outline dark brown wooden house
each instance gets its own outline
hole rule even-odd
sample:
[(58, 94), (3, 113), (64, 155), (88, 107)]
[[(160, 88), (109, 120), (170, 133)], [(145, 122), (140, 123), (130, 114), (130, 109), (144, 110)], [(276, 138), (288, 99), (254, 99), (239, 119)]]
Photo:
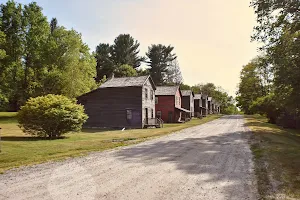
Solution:
[(213, 107), (212, 101), (212, 97), (208, 97), (208, 114), (212, 114), (213, 112), (213, 110), (212, 105)]
[(78, 102), (85, 106), (85, 111), (89, 117), (87, 121), (84, 125), (84, 127), (91, 127), (124, 128), (142, 128), (150, 124), (156, 124), (157, 122), (155, 116), (155, 93), (156, 87), (151, 77), (149, 76), (142, 76), (138, 77), (112, 78), (95, 90), (78, 97)]
[(208, 96), (204, 94), (201, 95), (202, 105), (201, 104), (202, 112), (202, 116), (204, 116), (204, 117), (208, 115)]
[(202, 117), (202, 95), (200, 94), (195, 94), (194, 99), (194, 116), (200, 118)]
[(194, 96), (195, 96), (193, 92), (190, 90), (181, 90), (182, 96), (182, 108), (183, 108), (190, 111), (190, 113), (188, 114), (190, 118), (194, 117)]

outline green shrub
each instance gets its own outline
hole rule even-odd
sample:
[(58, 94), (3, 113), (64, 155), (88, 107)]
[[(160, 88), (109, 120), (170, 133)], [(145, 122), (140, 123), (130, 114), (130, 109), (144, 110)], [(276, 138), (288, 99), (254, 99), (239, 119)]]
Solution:
[(280, 113), (280, 107), (279, 109), (278, 104), (276, 101), (276, 96), (272, 93), (266, 96), (257, 98), (252, 104), (251, 103), (250, 109), (253, 113), (257, 113), (263, 115), (265, 115), (269, 120), (269, 122), (275, 124), (278, 117)]
[(29, 99), (24, 106), (22, 106), (18, 114), (18, 121), (23, 131), (28, 134), (36, 136), (54, 138), (59, 137), (64, 134), (68, 132), (81, 130), (83, 123), (87, 120), (88, 116), (84, 112), (84, 106), (76, 104), (76, 101), (61, 95), (54, 95), (50, 94), (48, 95)]

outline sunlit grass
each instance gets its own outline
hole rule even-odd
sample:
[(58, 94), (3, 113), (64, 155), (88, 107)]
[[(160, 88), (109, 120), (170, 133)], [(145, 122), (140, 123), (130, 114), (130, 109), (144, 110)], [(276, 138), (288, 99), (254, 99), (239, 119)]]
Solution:
[(43, 162), (51, 160), (58, 160), (70, 157), (85, 155), (89, 152), (100, 151), (126, 145), (134, 144), (156, 137), (164, 135), (190, 127), (202, 124), (211, 121), (220, 117), (220, 115), (212, 115), (202, 119), (194, 119), (189, 122), (182, 124), (165, 124), (164, 128), (156, 129), (151, 128), (147, 129), (134, 129), (122, 131), (120, 130), (105, 131), (98, 129), (85, 129), (78, 133), (72, 133), (66, 134), (64, 139), (51, 140), (40, 138), (32, 137), (24, 134), (17, 125), (15, 118), (16, 113), (0, 113), (0, 127), (2, 128), (1, 137), (2, 135), (0, 161), (0, 172), (16, 167), (24, 165), (29, 165)]
[[(258, 185), (260, 193), (264, 199), (269, 196), (277, 197), (275, 196), (282, 193), (292, 198), (300, 198), (300, 131), (296, 130), (284, 129), (273, 124), (267, 123), (267, 119), (258, 115), (253, 116), (246, 116), (247, 124), (251, 129), (253, 134), (252, 135), (251, 148), (255, 158), (256, 169), (256, 173), (258, 177)], [(276, 185), (277, 194), (271, 194), (268, 188), (274, 187), (273, 181), (271, 179), (278, 181)]]

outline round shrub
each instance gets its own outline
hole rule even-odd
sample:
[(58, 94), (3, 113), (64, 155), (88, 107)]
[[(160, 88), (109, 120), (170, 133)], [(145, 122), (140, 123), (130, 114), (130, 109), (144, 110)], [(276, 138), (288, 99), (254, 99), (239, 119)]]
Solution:
[(64, 134), (73, 131), (77, 131), (81, 130), (83, 123), (87, 120), (88, 116), (84, 112), (84, 106), (76, 104), (76, 101), (61, 95), (54, 95), (50, 94), (48, 95), (34, 98), (30, 98), (18, 113), (18, 119), (20, 126), (25, 133), (36, 136), (54, 138), (59, 137)]

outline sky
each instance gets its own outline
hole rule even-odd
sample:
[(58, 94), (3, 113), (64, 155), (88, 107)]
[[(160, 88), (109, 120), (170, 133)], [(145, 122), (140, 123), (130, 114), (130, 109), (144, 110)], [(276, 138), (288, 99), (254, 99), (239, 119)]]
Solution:
[[(58, 18), (58, 23), (69, 29), (73, 28), (82, 34), (83, 41), (88, 44), (92, 52), (99, 43), (113, 43), (114, 38), (123, 33), (129, 33), (140, 42), (140, 52), (143, 57), (151, 44), (158, 44), (171, 45), (175, 47), (174, 52), (177, 54), (179, 63), (185, 83), (191, 85), (210, 82), (225, 89), (231, 95), (235, 95), (239, 78), (239, 74), (242, 66), (247, 64), (253, 58), (257, 55), (257, 44), (250, 41), (251, 36), (255, 25), (255, 17), (253, 9), (249, 7), (251, 0), (131, 0), (35, 0), (43, 9), (43, 13), (47, 16), (49, 21), (54, 17)], [(24, 4), (31, 2), (30, 0), (15, 0), (18, 2)], [(1, 4), (7, 1), (0, 0)]]

